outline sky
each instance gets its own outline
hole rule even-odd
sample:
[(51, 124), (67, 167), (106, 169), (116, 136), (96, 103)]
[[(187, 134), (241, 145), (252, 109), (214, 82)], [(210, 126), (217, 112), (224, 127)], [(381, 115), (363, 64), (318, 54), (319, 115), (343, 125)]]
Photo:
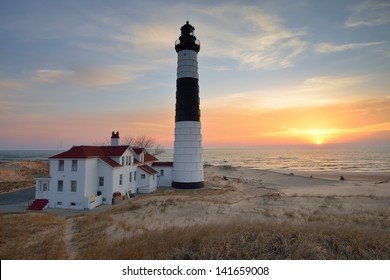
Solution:
[(69, 148), (73, 145), (90, 145), (102, 143), (111, 137), (111, 131), (119, 131), (122, 137), (144, 135), (152, 137), (165, 148), (173, 147), (177, 55), (173, 46), (180, 34), (180, 28), (188, 20), (195, 28), (195, 33), (201, 44), (198, 60), (203, 144), (205, 148), (228, 147), (252, 147), (264, 145), (390, 144), (390, 0), (323, 0), (195, 1), (70, 0), (64, 1), (40, 0), (1, 0), (0, 5), (0, 149), (48, 149)]

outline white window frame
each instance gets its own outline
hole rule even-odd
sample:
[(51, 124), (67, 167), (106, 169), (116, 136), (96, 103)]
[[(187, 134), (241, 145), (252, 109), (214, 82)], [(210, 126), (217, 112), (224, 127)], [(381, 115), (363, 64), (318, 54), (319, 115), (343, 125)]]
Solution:
[(99, 176), (99, 180), (98, 178), (99, 182), (99, 187), (105, 186), (104, 185), (104, 176)]
[(71, 171), (76, 172), (77, 172), (78, 166), (78, 161), (76, 160), (72, 160), (72, 162)]
[[(62, 180), (58, 180), (57, 183), (57, 192), (63, 192), (64, 181)], [(60, 183), (61, 181), (61, 185)]]
[(64, 160), (59, 160), (58, 163), (58, 171), (64, 171), (64, 167), (65, 163)]
[(71, 183), (70, 190), (71, 188), (71, 192), (77, 192), (77, 181), (75, 180), (71, 180), (70, 185)]

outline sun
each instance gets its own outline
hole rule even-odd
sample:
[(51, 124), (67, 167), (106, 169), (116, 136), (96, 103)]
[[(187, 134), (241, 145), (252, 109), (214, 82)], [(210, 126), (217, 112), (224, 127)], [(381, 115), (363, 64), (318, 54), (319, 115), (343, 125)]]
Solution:
[(325, 140), (328, 136), (325, 130), (316, 130), (310, 130), (310, 136), (312, 143), (319, 146), (320, 145), (324, 144)]

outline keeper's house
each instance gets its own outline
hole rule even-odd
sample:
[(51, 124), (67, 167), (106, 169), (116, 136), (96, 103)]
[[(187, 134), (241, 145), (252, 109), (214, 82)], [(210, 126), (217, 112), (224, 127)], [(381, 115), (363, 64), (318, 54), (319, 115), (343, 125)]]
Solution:
[(144, 194), (153, 192), (160, 186), (171, 186), (173, 162), (159, 162), (157, 158), (150, 154), (144, 148), (132, 147), (128, 145), (119, 145), (119, 133), (112, 132), (111, 146), (75, 146), (64, 152), (49, 158), (50, 164), (50, 176), (36, 178), (36, 188), (35, 201), (28, 208), (32, 210), (39, 210), (45, 207), (56, 208), (91, 209), (103, 204), (113, 204), (120, 200), (131, 197), (138, 193)]

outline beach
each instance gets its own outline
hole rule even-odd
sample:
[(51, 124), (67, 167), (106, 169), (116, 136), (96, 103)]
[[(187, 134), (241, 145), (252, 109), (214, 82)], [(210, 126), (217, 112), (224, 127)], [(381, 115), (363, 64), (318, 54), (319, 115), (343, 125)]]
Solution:
[[(205, 187), (201, 190), (180, 190), (169, 188), (160, 188), (150, 195), (139, 195), (115, 205), (104, 205), (90, 211), (79, 211), (59, 209), (47, 209), (39, 212), (25, 211), (21, 214), (7, 213), (7, 206), (1, 206), (1, 238), (9, 241), (0, 251), (3, 259), (32, 258), (14, 250), (16, 241), (22, 253), (31, 246), (49, 259), (76, 259), (171, 258), (258, 258), (281, 259), (289, 258), (308, 259), (381, 259), (390, 257), (390, 243), (388, 239), (390, 231), (390, 174), (386, 172), (334, 172), (296, 171), (287, 173), (222, 165), (218, 166), (204, 165)], [(226, 248), (216, 255), (217, 250), (205, 251), (210, 242)], [(271, 248), (258, 247), (270, 242), (278, 242)], [(22, 245), (24, 240), (30, 240), (29, 231), (34, 233), (34, 240)], [(50, 254), (41, 251), (49, 248), (58, 248)], [(227, 246), (233, 246), (237, 249), (225, 251)], [(355, 250), (352, 242), (359, 243)], [(260, 238), (270, 238), (261, 243)], [(252, 242), (258, 245), (254, 251)], [(285, 241), (276, 240), (277, 235)], [(8, 173), (13, 170), (8, 166)], [(242, 235), (237, 242), (237, 235)], [(301, 252), (303, 247), (308, 248)]]
[[(321, 219), (331, 219), (331, 215), (358, 215), (363, 213), (375, 216), (376, 213), (390, 214), (388, 207), (390, 203), (390, 180), (388, 173), (359, 173), (345, 172), (341, 173), (301, 172), (284, 174), (277, 172), (227, 166), (207, 166), (205, 170), (205, 176), (206, 188), (201, 190), (189, 190), (185, 191), (168, 188), (164, 188), (153, 194), (140, 197), (123, 205), (124, 208), (129, 207), (138, 209), (118, 215), (118, 219), (129, 220), (149, 228), (157, 228), (192, 224), (217, 223), (223, 221), (266, 221), (270, 220), (302, 222), (312, 220), (321, 215)], [(390, 227), (390, 220), (387, 218), (382, 221)], [(344, 176), (344, 180), (340, 180), (340, 176)]]

